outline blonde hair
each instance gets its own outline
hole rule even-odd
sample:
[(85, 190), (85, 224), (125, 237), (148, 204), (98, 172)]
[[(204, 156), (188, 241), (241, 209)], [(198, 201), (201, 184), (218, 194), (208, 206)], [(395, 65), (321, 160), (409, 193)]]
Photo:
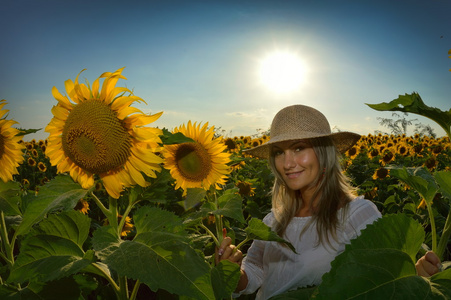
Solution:
[[(315, 189), (312, 199), (318, 198), (317, 206), (313, 209), (313, 200), (310, 204), (310, 208), (313, 213), (309, 225), (316, 220), (316, 228), (318, 235), (318, 245), (325, 242), (330, 245), (330, 235), (336, 240), (336, 229), (339, 224), (338, 211), (340, 208), (346, 211), (347, 205), (356, 195), (355, 190), (350, 184), (349, 178), (344, 174), (341, 165), (341, 156), (330, 137), (310, 138), (309, 140), (316, 155), (319, 162), (319, 170), (324, 170), (324, 172), (318, 172), (317, 176), (312, 185)], [(275, 180), (272, 192), (272, 204), (275, 220), (272, 225), (273, 229), (282, 238), (289, 223), (301, 208), (303, 200), (299, 191), (292, 190), (286, 186), (281, 176), (276, 169), (274, 156), (271, 151), (269, 159), (269, 163), (272, 170), (275, 175)], [(301, 234), (310, 226), (305, 226)]]

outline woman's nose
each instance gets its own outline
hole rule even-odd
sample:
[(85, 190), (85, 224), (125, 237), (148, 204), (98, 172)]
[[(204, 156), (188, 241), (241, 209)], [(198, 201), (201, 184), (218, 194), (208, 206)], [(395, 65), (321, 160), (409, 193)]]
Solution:
[(293, 168), (295, 166), (294, 155), (290, 151), (286, 151), (284, 155), (284, 168), (287, 169)]

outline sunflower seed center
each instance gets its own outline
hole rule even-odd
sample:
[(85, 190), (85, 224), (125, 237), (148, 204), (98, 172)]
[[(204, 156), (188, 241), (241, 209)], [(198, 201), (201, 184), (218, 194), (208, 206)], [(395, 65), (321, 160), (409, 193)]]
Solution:
[(175, 155), (175, 160), (179, 171), (184, 178), (189, 181), (199, 182), (208, 177), (212, 168), (211, 158), (207, 150), (198, 143), (194, 142), (190, 142), (181, 144), (177, 149)]
[(121, 120), (118, 119), (116, 113), (105, 103), (95, 100), (89, 100), (81, 103), (75, 106), (69, 115), (65, 123), (62, 136), (62, 143), (65, 154), (78, 166), (84, 170), (94, 174), (101, 174), (122, 166), (127, 160), (131, 153), (131, 138)]

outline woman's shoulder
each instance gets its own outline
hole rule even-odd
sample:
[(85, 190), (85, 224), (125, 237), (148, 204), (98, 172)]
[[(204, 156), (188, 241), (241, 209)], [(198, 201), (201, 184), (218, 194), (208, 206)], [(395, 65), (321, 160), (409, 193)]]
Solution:
[(371, 224), (382, 216), (377, 207), (373, 202), (362, 197), (357, 197), (349, 203), (346, 213), (345, 222), (345, 232), (350, 239), (354, 238), (359, 235), (361, 230), (365, 229), (367, 225)]
[(264, 221), (262, 222), (269, 226), (272, 226), (272, 224), (275, 218), (272, 208), (271, 211), (264, 217), (262, 221)]
[(376, 219), (382, 216), (378, 209), (376, 205), (371, 201), (366, 199), (363, 196), (359, 196), (349, 202), (347, 212), (348, 218), (352, 219), (356, 218), (361, 219), (365, 219), (367, 218)]

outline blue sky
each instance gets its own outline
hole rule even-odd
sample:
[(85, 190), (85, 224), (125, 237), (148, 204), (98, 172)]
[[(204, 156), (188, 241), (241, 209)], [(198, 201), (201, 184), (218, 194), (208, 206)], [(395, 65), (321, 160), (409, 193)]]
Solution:
[[(222, 129), (226, 136), (251, 135), (268, 128), (275, 113), (285, 106), (298, 103), (313, 106), (325, 114), (333, 128), (367, 134), (381, 128), (377, 117), (391, 118), (391, 113), (373, 111), (365, 103), (387, 102), (405, 93), (418, 92), (426, 104), (445, 110), (450, 109), (451, 89), (451, 61), (447, 53), (451, 46), (451, 0), (419, 1), (415, 0), (379, 1), (227, 1), (38, 1), (8, 0), (1, 3), (0, 31), (2, 38), (0, 65), (0, 98), (8, 101), (9, 117), (19, 121), (21, 128), (44, 128), (52, 119), (51, 108), (57, 103), (50, 91), (54, 85), (65, 95), (64, 80), (75, 78), (82, 69), (88, 69), (79, 77), (92, 83), (101, 73), (126, 67), (123, 74), (128, 80), (120, 80), (117, 85), (129, 87), (148, 104), (136, 106), (148, 113), (164, 112), (161, 118), (151, 125), (171, 129), (189, 121), (206, 122)], [(275, 50), (286, 50), (297, 54), (307, 67), (305, 81), (297, 91), (287, 94), (275, 94), (259, 83), (257, 70), (261, 58)], [(445, 134), (433, 122), (415, 115), (407, 116), (433, 126), (440, 137)], [(27, 136), (25, 140), (47, 138), (48, 134), (42, 129), (39, 133)]]

